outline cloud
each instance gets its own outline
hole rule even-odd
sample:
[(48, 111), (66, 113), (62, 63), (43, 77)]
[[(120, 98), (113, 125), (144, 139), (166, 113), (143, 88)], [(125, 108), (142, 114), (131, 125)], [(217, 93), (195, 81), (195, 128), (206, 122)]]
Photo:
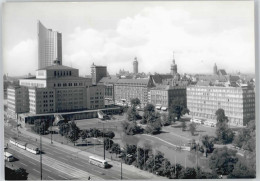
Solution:
[[(193, 73), (206, 73), (211, 73), (215, 62), (222, 68), (226, 68), (228, 72), (239, 69), (248, 72), (254, 72), (254, 48), (253, 27), (243, 27), (243, 21), (239, 24), (236, 19), (235, 24), (240, 25), (225, 28), (226, 22), (217, 20), (218, 27), (214, 30), (214, 18), (211, 22), (207, 19), (192, 17), (189, 12), (178, 10), (167, 10), (161, 7), (145, 8), (138, 14), (132, 17), (126, 17), (118, 22), (116, 29), (102, 31), (100, 30), (75, 28), (74, 32), (69, 36), (69, 41), (66, 43), (64, 51), (66, 63), (73, 62), (80, 68), (85, 67), (83, 73), (90, 74), (90, 67), (93, 62), (98, 65), (107, 65), (110, 73), (114, 74), (118, 72), (120, 68), (132, 71), (132, 61), (136, 55), (139, 61), (139, 71), (148, 72), (169, 73), (172, 60), (172, 52), (175, 51), (175, 58), (180, 72)], [(79, 53), (82, 56), (78, 57)]]
[(20, 42), (9, 51), (4, 49), (3, 53), (4, 57), (3, 65), (4, 67), (4, 71), (5, 73), (9, 73), (9, 75), (26, 75), (30, 73), (34, 74), (34, 71), (37, 69), (38, 59), (37, 41), (32, 39), (28, 39)]

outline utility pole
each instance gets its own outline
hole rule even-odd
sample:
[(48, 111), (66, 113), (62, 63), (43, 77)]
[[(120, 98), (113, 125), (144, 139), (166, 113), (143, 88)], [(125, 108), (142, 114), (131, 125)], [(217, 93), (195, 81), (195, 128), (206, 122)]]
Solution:
[(175, 156), (175, 176), (176, 174), (176, 154)]
[(51, 144), (53, 144), (52, 137), (53, 131), (52, 130), (53, 122), (51, 120)]
[(42, 137), (40, 132), (40, 177), (42, 181)]
[(121, 181), (123, 179), (122, 172), (122, 157), (121, 160)]
[[(105, 145), (104, 132), (104, 122), (103, 124), (103, 139), (104, 151), (104, 161), (105, 159)], [(109, 141), (110, 143), (110, 140)]]

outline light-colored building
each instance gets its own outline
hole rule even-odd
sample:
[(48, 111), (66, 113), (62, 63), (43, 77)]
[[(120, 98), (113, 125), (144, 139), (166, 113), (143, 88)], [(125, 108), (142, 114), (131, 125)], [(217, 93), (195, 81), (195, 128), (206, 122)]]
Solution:
[(176, 86), (166, 85), (160, 84), (162, 85), (158, 85), (155, 87), (151, 88), (148, 94), (148, 102), (154, 105), (159, 109), (167, 110), (170, 106), (172, 104), (173, 100), (178, 100), (176, 99), (182, 100), (186, 107), (186, 87), (184, 86)]
[(187, 89), (187, 106), (190, 111), (190, 115), (194, 117), (200, 117), (212, 120), (216, 120), (215, 112), (220, 108), (224, 110), (226, 115), (229, 119), (230, 124), (236, 126), (241, 126), (245, 125), (249, 121), (255, 119), (255, 93), (253, 88), (247, 86), (243, 87), (228, 87), (206, 86), (188, 86)]
[(78, 69), (56, 64), (36, 71), (36, 77), (34, 78), (20, 79), (20, 85), (27, 88), (29, 104), (29, 112), (32, 114), (40, 114), (55, 113), (75, 111), (79, 111), (89, 109), (99, 109), (104, 108), (104, 86), (101, 85), (97, 86), (93, 86), (91, 79), (79, 77)]
[(28, 91), (26, 87), (20, 86), (11, 86), (7, 88), (7, 103), (8, 107), (7, 112), (8, 117), (15, 118), (17, 118), (17, 115), (21, 113), (24, 113), (29, 111), (29, 102)]
[(52, 29), (47, 29), (39, 20), (38, 22), (38, 68), (40, 69), (45, 67), (50, 66), (54, 64), (53, 62), (55, 61), (61, 65), (62, 65), (62, 34), (56, 31), (52, 31)]
[(122, 104), (120, 103), (130, 104), (131, 100), (132, 99), (137, 98), (139, 99), (141, 103), (141, 107), (144, 107), (148, 102), (148, 93), (150, 88), (154, 86), (150, 78), (148, 79), (120, 79), (116, 82), (115, 87), (115, 100), (116, 104)]

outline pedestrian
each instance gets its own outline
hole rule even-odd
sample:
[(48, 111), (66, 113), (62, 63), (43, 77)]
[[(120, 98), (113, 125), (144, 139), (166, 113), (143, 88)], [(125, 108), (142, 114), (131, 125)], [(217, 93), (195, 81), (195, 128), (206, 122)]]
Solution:
[(36, 137), (36, 141), (37, 143), (37, 139)]
[(112, 154), (111, 156), (111, 162), (112, 160)]
[(88, 180), (90, 180), (91, 179), (89, 175)]

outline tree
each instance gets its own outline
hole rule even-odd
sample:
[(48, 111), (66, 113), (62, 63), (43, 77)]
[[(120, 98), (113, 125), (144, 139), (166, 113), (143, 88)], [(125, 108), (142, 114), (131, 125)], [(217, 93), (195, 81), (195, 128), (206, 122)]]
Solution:
[(143, 129), (139, 126), (137, 124), (134, 120), (134, 122), (123, 121), (122, 123), (122, 127), (124, 131), (127, 135), (133, 135), (143, 133)]
[(169, 112), (170, 114), (174, 114), (177, 118), (178, 121), (181, 117), (182, 116), (186, 114), (187, 112), (189, 115), (189, 110), (186, 106), (185, 99), (174, 99), (171, 104), (169, 108)]
[(228, 120), (227, 116), (225, 116), (225, 111), (224, 110), (220, 108), (221, 109), (218, 109), (215, 113), (215, 114), (217, 117), (217, 122), (222, 122), (220, 123), (226, 122), (227, 124)]
[(113, 145), (112, 143), (111, 152), (117, 154), (115, 155), (120, 154), (121, 151), (120, 146), (118, 143), (114, 143)]
[(11, 169), (7, 167), (5, 167), (5, 180), (27, 180), (28, 178), (28, 174), (25, 169), (21, 168), (14, 170)]
[(232, 142), (234, 137), (234, 133), (230, 128), (229, 129), (227, 124), (228, 123), (224, 122), (219, 121), (217, 124), (216, 133), (216, 140), (221, 143), (223, 144), (227, 144)]
[(80, 129), (79, 129), (74, 121), (72, 121), (68, 123), (69, 129), (67, 135), (65, 135), (67, 139), (74, 143), (74, 147), (76, 142), (80, 137)]
[(255, 149), (256, 144), (255, 133), (255, 121), (253, 120), (248, 123), (247, 127), (239, 130), (237, 135), (235, 137), (233, 141), (233, 145), (237, 146), (235, 147), (244, 148), (242, 149), (247, 150), (253, 152)]
[(146, 124), (150, 121), (151, 117), (155, 112), (155, 108), (153, 104), (147, 104), (144, 108), (144, 112), (141, 122), (142, 124)]
[(213, 151), (214, 147), (214, 138), (212, 137), (207, 136), (209, 135), (204, 135), (202, 138), (202, 143), (205, 148), (205, 150), (204, 148), (206, 156), (207, 158), (207, 153), (211, 153)]
[(124, 153), (122, 158), (125, 162), (126, 164), (130, 165), (134, 162), (136, 158), (135, 155), (137, 147), (136, 145), (129, 145), (127, 144), (124, 151), (122, 152)]
[(163, 126), (167, 126), (171, 124), (171, 122), (167, 114), (166, 113), (162, 113), (161, 116), (161, 125)]
[(186, 131), (185, 130), (187, 126), (185, 121), (183, 120), (181, 124), (182, 130), (182, 131)]
[(145, 129), (146, 133), (155, 134), (156, 134), (160, 133), (161, 129), (161, 123), (160, 119), (157, 118), (157, 119), (147, 124), (146, 128)]
[(141, 102), (140, 102), (139, 98), (133, 98), (135, 99), (131, 99), (131, 106), (136, 108), (136, 106), (140, 105)]
[(66, 136), (68, 134), (69, 130), (69, 124), (67, 123), (63, 123), (59, 125), (59, 132), (61, 135), (62, 136)]
[(137, 113), (136, 107), (129, 107), (127, 113), (128, 122), (129, 121), (134, 121), (138, 120), (139, 116), (138, 111)]
[(114, 144), (113, 140), (109, 139), (110, 138), (105, 138), (104, 141), (105, 146), (105, 150), (109, 150), (112, 146)]
[(179, 177), (179, 179), (196, 179), (197, 175), (196, 169), (195, 168), (191, 168), (189, 167), (185, 169), (184, 168)]
[(193, 137), (196, 130), (196, 125), (193, 121), (189, 126), (189, 129), (192, 135)]
[(238, 159), (236, 155), (237, 151), (235, 150), (229, 149), (225, 146), (226, 147), (215, 149), (209, 160), (209, 165), (212, 170), (219, 174), (223, 175), (227, 175), (231, 173), (233, 171), (234, 167), (234, 166), (238, 160)]
[(34, 122), (34, 126), (31, 128), (38, 134), (42, 134), (40, 135), (46, 134), (44, 133), (48, 130), (49, 126), (49, 121), (45, 120), (37, 119), (39, 120), (35, 120)]
[(112, 131), (106, 131), (108, 132), (104, 132), (104, 137), (109, 137), (107, 138), (113, 139), (115, 137), (115, 133)]
[(237, 163), (234, 165), (234, 169), (233, 170), (228, 176), (228, 178), (254, 178), (256, 177), (256, 173), (255, 170), (252, 170), (248, 168), (247, 163), (248, 161), (243, 158), (244, 159), (239, 159)]

